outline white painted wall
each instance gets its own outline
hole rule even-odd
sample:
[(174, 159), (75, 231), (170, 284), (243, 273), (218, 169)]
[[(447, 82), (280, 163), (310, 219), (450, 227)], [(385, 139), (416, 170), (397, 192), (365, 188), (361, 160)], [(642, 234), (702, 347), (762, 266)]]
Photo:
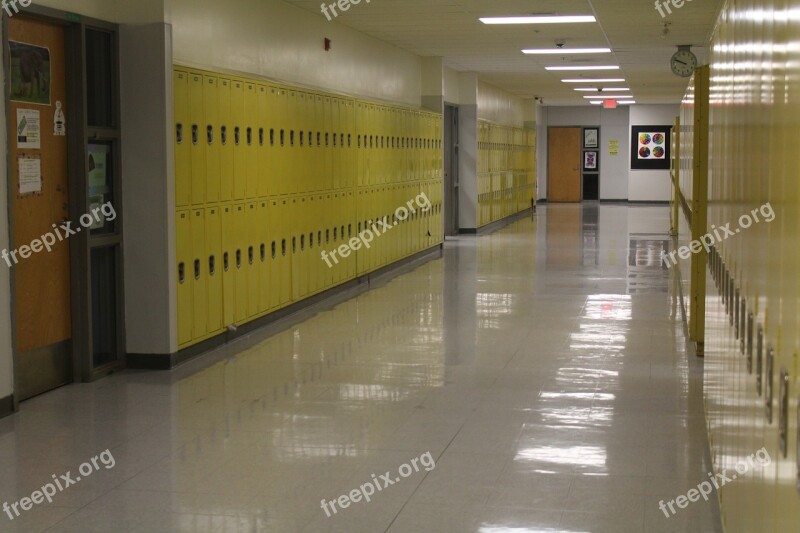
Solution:
[(459, 72), (443, 66), (443, 86), (444, 102), (451, 104), (460, 104), (459, 95)]
[(158, 22), (164, 22), (164, 0), (33, 0), (36, 5), (48, 7), (78, 14), (110, 22), (133, 24), (140, 24)]
[[(548, 147), (547, 142), (547, 128), (553, 126), (577, 126), (584, 127), (597, 126), (601, 127), (600, 148), (600, 200), (656, 201), (670, 201), (669, 171), (634, 171), (630, 169), (630, 134), (632, 125), (651, 125), (672, 124), (679, 110), (679, 105), (635, 105), (621, 107), (614, 110), (603, 109), (599, 106), (554, 106), (542, 108), (540, 121), (537, 126), (538, 142), (537, 152), (539, 177), (539, 199), (546, 198), (547, 168)], [(620, 153), (616, 156), (610, 156), (607, 142), (611, 140), (620, 140)]]
[(523, 100), (483, 81), (478, 81), (478, 118), (484, 120), (500, 124), (518, 127), (524, 126), (524, 119)]
[[(667, 201), (671, 200), (671, 192), (669, 171), (630, 170), (628, 197), (631, 201), (648, 201), (652, 200)], [(630, 127), (642, 125), (672, 125), (680, 112), (679, 105), (637, 105), (631, 107)]]
[[(335, 21), (329, 23), (322, 13), (318, 15), (278, 0), (167, 0), (166, 18), (173, 26), (173, 42), (174, 60), (187, 65), (219, 70), (246, 73), (320, 89), (415, 106), (421, 106), (421, 58), (384, 42), (355, 31)], [(323, 43), (325, 37), (332, 39), (332, 51), (324, 52)], [(352, 8), (365, 9), (363, 5)]]

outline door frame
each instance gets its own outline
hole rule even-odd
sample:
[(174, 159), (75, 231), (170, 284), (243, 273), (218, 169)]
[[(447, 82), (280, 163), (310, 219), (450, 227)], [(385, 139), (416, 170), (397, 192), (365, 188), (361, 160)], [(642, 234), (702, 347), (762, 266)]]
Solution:
[[(583, 162), (581, 159), (583, 152), (583, 141), (582, 139), (584, 126), (547, 126), (547, 200), (550, 204), (551, 184), (550, 159), (550, 148), (551, 144), (550, 139), (550, 131), (553, 129), (577, 129), (581, 131), (581, 139), (579, 151), (577, 155), (578, 159), (578, 163), (579, 191), (580, 197), (577, 203), (581, 203), (584, 201), (583, 194), (583, 175), (582, 168)], [(558, 204), (562, 202), (554, 202)]]
[[(39, 20), (64, 27), (65, 32), (66, 82), (66, 104), (70, 116), (67, 126), (67, 176), (69, 191), (69, 219), (74, 221), (88, 211), (88, 192), (87, 177), (89, 136), (94, 134), (93, 140), (110, 140), (114, 141), (113, 171), (114, 205), (116, 213), (117, 231), (113, 235), (90, 237), (90, 232), (82, 232), (69, 238), (72, 337), (70, 345), (72, 373), (71, 382), (91, 382), (124, 367), (125, 356), (123, 242), (123, 219), (122, 200), (120, 118), (119, 26), (115, 24), (64, 11), (32, 4), (16, 15)], [(93, 368), (90, 259), (91, 247), (117, 244), (117, 274), (116, 279), (117, 311), (117, 360), (99, 368)], [(87, 27), (112, 32), (115, 67), (112, 77), (115, 81), (113, 104), (116, 126), (113, 131), (102, 132), (108, 128), (90, 128), (87, 123), (85, 103), (87, 96), (85, 49), (85, 37)], [(11, 305), (11, 335), (14, 389), (13, 394), (13, 410), (18, 412), (20, 400), (19, 353), (17, 348), (15, 311)], [(14, 194), (12, 161), (7, 156), (7, 201), (9, 232), (9, 249), (14, 249), (23, 243), (14, 243), (14, 221), (11, 215), (11, 202)], [(2, 15), (3, 68), (5, 75), (10, 71), (9, 36), (9, 17)], [(11, 120), (10, 77), (6, 75), (4, 103), (7, 121)], [(12, 302), (15, 298), (15, 273), (13, 267), (10, 271), (10, 293)], [(6, 147), (7, 155), (13, 139), (8, 137)]]
[(445, 103), (443, 115), (444, 127), (443, 133), (444, 147), (444, 225), (445, 236), (455, 236), (459, 234), (459, 149), (458, 123), (459, 109), (457, 105)]

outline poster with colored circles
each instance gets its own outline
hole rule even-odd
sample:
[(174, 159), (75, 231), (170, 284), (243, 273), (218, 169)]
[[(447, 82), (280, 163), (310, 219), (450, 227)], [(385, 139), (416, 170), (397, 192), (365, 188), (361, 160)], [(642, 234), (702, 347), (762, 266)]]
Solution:
[(666, 126), (663, 127), (645, 126), (643, 127), (633, 127), (633, 134), (632, 145), (634, 148), (632, 155), (632, 169), (669, 169), (670, 149), (670, 134), (671, 128)]
[(654, 159), (661, 160), (665, 159), (666, 153), (665, 140), (666, 142), (666, 135), (661, 132), (643, 132), (639, 134), (639, 146), (638, 155), (639, 159)]

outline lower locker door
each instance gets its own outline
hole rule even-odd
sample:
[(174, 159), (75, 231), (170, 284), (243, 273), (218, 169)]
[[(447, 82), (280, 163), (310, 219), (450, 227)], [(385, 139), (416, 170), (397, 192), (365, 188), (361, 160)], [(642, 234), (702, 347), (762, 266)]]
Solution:
[(177, 258), (177, 291), (178, 345), (182, 346), (191, 343), (193, 319), (192, 314), (193, 290), (191, 279), (189, 275), (192, 255), (191, 251), (192, 243), (190, 216), (190, 211), (177, 211), (176, 216)]
[(223, 326), (226, 327), (236, 323), (235, 309), (236, 291), (236, 271), (235, 262), (236, 240), (236, 230), (233, 204), (228, 204), (221, 207), (221, 230), (222, 252), (222, 262), (221, 267), (223, 287)]
[(223, 309), (224, 305), (223, 294), (221, 228), (221, 216), (219, 207), (207, 208), (205, 217), (206, 229), (206, 261), (208, 301), (208, 334), (217, 334), (223, 330)]
[(234, 310), (234, 315), (236, 324), (241, 324), (247, 321), (248, 315), (248, 307), (247, 262), (247, 213), (245, 204), (234, 204), (234, 214), (235, 238), (236, 246), (234, 254), (233, 265), (236, 289), (234, 301), (235, 305)]
[(192, 278), (193, 294), (193, 326), (192, 337), (194, 341), (205, 337), (207, 330), (208, 298), (207, 291), (207, 282), (205, 264), (206, 241), (205, 236), (205, 213), (203, 209), (195, 209), (191, 213), (192, 251), (190, 274)]
[(269, 226), (269, 207), (270, 203), (265, 200), (259, 202), (257, 217), (258, 272), (259, 284), (259, 312), (263, 313), (268, 311), (272, 308), (271, 295), (273, 288), (271, 277), (271, 268), (273, 260), (272, 255), (272, 233)]
[(281, 303), (281, 268), (282, 264), (281, 257), (281, 240), (284, 236), (279, 222), (280, 210), (280, 200), (271, 200), (269, 204), (269, 209), (267, 213), (268, 221), (269, 257), (270, 261), (269, 284), (270, 287), (269, 296), (270, 309), (277, 309)]
[(293, 301), (293, 290), (294, 282), (293, 277), (292, 237), (294, 233), (293, 226), (294, 221), (290, 217), (292, 213), (291, 204), (289, 199), (281, 199), (278, 217), (278, 223), (281, 230), (281, 244), (279, 252), (280, 270), (280, 287), (281, 295), (280, 302), (282, 306), (287, 305)]
[(247, 295), (248, 303), (247, 312), (249, 319), (258, 315), (260, 311), (260, 297), (259, 278), (261, 261), (259, 248), (260, 242), (260, 236), (258, 220), (258, 202), (249, 202), (246, 207), (246, 240), (246, 257)]

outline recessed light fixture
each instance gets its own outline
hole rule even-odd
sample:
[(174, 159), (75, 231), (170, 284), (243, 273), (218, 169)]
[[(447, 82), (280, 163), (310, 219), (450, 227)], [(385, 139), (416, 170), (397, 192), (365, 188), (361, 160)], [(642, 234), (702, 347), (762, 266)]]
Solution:
[(601, 66), (585, 65), (583, 66), (549, 66), (545, 67), (546, 70), (551, 71), (579, 71), (584, 70), (588, 71), (593, 70), (618, 70), (621, 68), (618, 66)]
[(630, 95), (609, 95), (601, 94), (603, 95), (597, 95), (583, 96), (584, 99), (597, 99), (598, 97), (599, 96), (604, 99), (630, 99), (633, 97)]
[(505, 17), (483, 17), (478, 20), (485, 24), (547, 24), (570, 23), (583, 23), (596, 22), (596, 18), (591, 15), (558, 15), (554, 16), (527, 16)]
[(634, 100), (618, 100), (617, 102), (618, 104), (622, 104), (629, 105), (636, 104), (636, 101)]
[(562, 48), (551, 49), (523, 49), (522, 52), (526, 54), (536, 55), (553, 54), (557, 55), (580, 54), (594, 54), (611, 53), (611, 48), (574, 48), (576, 49)]
[(561, 81), (565, 83), (621, 83), (626, 81), (622, 78), (601, 78), (595, 79), (579, 78), (574, 79), (562, 79)]
[(594, 100), (590, 101), (590, 104), (595, 105), (599, 105), (603, 104), (603, 101), (601, 100)]
[[(601, 91), (611, 92), (627, 92), (631, 90), (626, 87), (618, 87), (614, 88), (608, 87), (603, 87)], [(575, 91), (584, 92), (601, 92), (600, 88), (574, 88)]]

